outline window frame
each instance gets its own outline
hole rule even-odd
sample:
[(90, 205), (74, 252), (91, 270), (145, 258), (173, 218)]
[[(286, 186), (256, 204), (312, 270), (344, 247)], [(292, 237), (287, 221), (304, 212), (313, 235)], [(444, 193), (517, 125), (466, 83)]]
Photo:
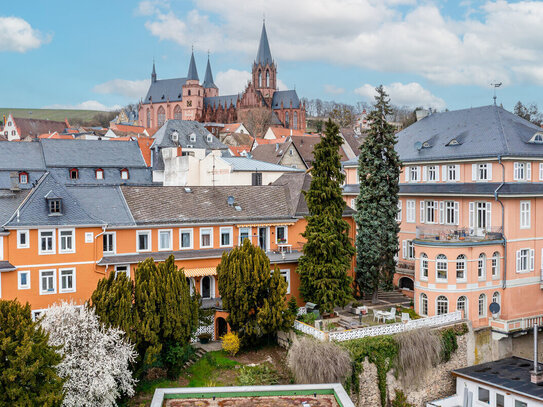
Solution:
[[(282, 277), (284, 277), (287, 283), (287, 290), (286, 294), (290, 294), (291, 293), (290, 286), (290, 278), (291, 270), (289, 269), (280, 269), (280, 273)], [(273, 269), (272, 272), (273, 274)]]
[[(43, 270), (39, 270), (39, 294), (41, 295), (45, 295), (56, 294), (57, 292), (57, 282), (56, 269), (41, 269)], [(46, 273), (50, 273), (48, 272), (52, 272), (52, 282), (53, 288), (50, 292), (50, 290), (44, 291), (43, 288), (43, 274)]]
[[(453, 164), (449, 164), (446, 166), (446, 170), (447, 182), (455, 182), (459, 181), (458, 176), (457, 165)], [(454, 174), (454, 178), (451, 178), (451, 173)]]
[[(278, 244), (288, 244), (288, 226), (286, 225), (280, 225), (275, 227), (275, 243)], [(278, 231), (280, 228), (284, 229), (284, 242), (279, 242), (278, 235)]]
[[(60, 268), (58, 271), (59, 277), (58, 275), (59, 281), (59, 293), (67, 293), (76, 292), (76, 271), (75, 267), (70, 267), (68, 268)], [(62, 287), (63, 283), (62, 276), (62, 272), (66, 272), (67, 271), (71, 271), (72, 281), (72, 288), (68, 288), (68, 289)]]
[[(58, 237), (59, 245), (58, 249), (60, 254), (65, 254), (74, 253), (76, 252), (75, 237), (75, 229), (71, 228), (67, 228), (69, 229), (58, 229)], [(62, 232), (71, 232), (71, 240), (72, 248), (70, 249), (62, 249)]]
[[(492, 165), (488, 163), (478, 163), (476, 169), (476, 181), (489, 181), (489, 165)], [(485, 176), (486, 177), (482, 177), (483, 171)]]
[(406, 200), (406, 222), (409, 223), (416, 223), (416, 200)]
[(128, 180), (130, 178), (129, 174), (129, 170), (126, 168), (124, 168), (120, 170), (120, 174), (121, 180)]
[(439, 169), (439, 167), (435, 165), (431, 165), (426, 167), (427, 169), (427, 182), (437, 182), (437, 178)]
[[(477, 394), (477, 401), (478, 403), (482, 403), (490, 405), (491, 393), (490, 389), (488, 389), (484, 387), (478, 386), (477, 389), (478, 389)], [(488, 401), (485, 401), (481, 399), (481, 390), (486, 391), (487, 393)]]
[(25, 185), (29, 183), (29, 176), (28, 172), (24, 171), (22, 171), (18, 173), (19, 179), (19, 184), (23, 184)]
[[(183, 228), (179, 229), (179, 249), (182, 250), (189, 250), (194, 248), (194, 237), (193, 228)], [(188, 231), (190, 238), (189, 243), (190, 241), (189, 247), (184, 247), (182, 246), (183, 242), (183, 238), (182, 237), (183, 233), (187, 233)]]
[(477, 259), (477, 277), (478, 281), (482, 281), (486, 280), (487, 270), (487, 258), (486, 253), (482, 252), (483, 253), (480, 253)]
[[(221, 248), (224, 247), (233, 247), (233, 227), (229, 226), (231, 227), (220, 227), (219, 239), (219, 244)], [(226, 231), (229, 236), (229, 242), (227, 245), (223, 245), (222, 238)]]
[[(435, 264), (435, 269), (436, 275), (435, 273), (436, 282), (447, 282), (448, 280), (448, 259), (446, 255), (442, 254), (438, 254), (436, 257)], [(442, 269), (438, 269), (438, 265), (440, 263), (444, 263), (446, 268)], [(445, 277), (443, 278), (438, 276), (440, 271), (444, 271), (445, 273)]]
[(493, 279), (499, 279), (500, 275), (500, 257), (501, 259), (500, 253), (496, 251), (497, 252), (494, 252), (491, 258), (491, 274)]
[[(18, 270), (17, 273), (17, 280), (18, 290), (23, 290), (30, 289), (31, 287), (31, 274), (30, 270)], [(27, 283), (24, 285), (21, 284), (21, 275), (23, 275), (23, 274), (27, 275)]]
[[(479, 295), (478, 300), (478, 317), (481, 318), (485, 318), (487, 315), (487, 303), (486, 294), (483, 293)], [(482, 304), (481, 302), (482, 299)]]
[(523, 200), (519, 202), (520, 214), (519, 225), (520, 229), (530, 229), (531, 227), (531, 201), (527, 200)]
[[(459, 282), (466, 282), (467, 280), (467, 256), (463, 254), (461, 254), (457, 256), (456, 261), (456, 281)], [(462, 271), (462, 277), (458, 277), (459, 270), (460, 271)], [(459, 265), (463, 265), (461, 269), (460, 270)]]
[[(79, 178), (79, 170), (76, 168), (71, 168), (69, 171), (69, 180), (78, 180)], [(71, 176), (74, 174), (75, 174), (75, 177)]]
[[(22, 230), (17, 230), (17, 249), (23, 249), (28, 248), (30, 247), (29, 236), (30, 238), (29, 230), (27, 229), (20, 229)], [(24, 245), (20, 244), (20, 237), (21, 235), (25, 235), (25, 243)]]
[[(158, 250), (161, 251), (172, 251), (173, 249), (173, 230), (171, 229), (159, 229), (157, 233), (158, 241)], [(169, 243), (168, 247), (161, 247), (162, 240), (161, 237), (161, 233), (169, 233)]]
[(247, 240), (248, 239), (252, 244), (252, 227), (242, 227), (238, 228), (238, 245), (241, 246), (242, 246), (243, 243), (242, 238), (242, 230), (247, 230), (248, 232)]
[[(463, 311), (463, 318), (467, 318), (468, 312), (468, 298), (466, 295), (462, 295), (458, 297), (456, 303), (456, 311)], [(461, 299), (463, 299), (462, 303), (464, 304), (463, 307), (464, 308), (459, 308), (459, 306)]]
[(112, 242), (113, 250), (111, 251), (104, 251), (103, 249), (103, 254), (116, 254), (116, 232), (105, 232), (103, 235), (103, 242), (102, 249), (103, 247), (106, 236), (112, 236)]
[[(129, 280), (130, 278), (130, 264), (117, 264), (114, 269), (115, 275), (115, 277), (121, 272), (126, 274)], [(126, 270), (120, 271), (119, 272), (119, 268), (126, 268)]]
[[(534, 249), (528, 248), (521, 248), (516, 251), (521, 254), (515, 255), (519, 257), (517, 258), (516, 256), (516, 272), (519, 273), (528, 273), (533, 271), (532, 268), (532, 256), (535, 252)], [(522, 264), (524, 257), (526, 266), (525, 268), (519, 268), (518, 265), (519, 267), (518, 261), (520, 261)], [(523, 256), (523, 253), (527, 254), (525, 255), (527, 256)]]
[(422, 252), (420, 256), (420, 276), (421, 280), (428, 280), (429, 272), (429, 259), (426, 253)]
[[(436, 315), (444, 315), (448, 313), (449, 313), (449, 303), (448, 298), (444, 295), (438, 295), (436, 299)], [(445, 311), (447, 312), (440, 312), (440, 305), (442, 305), (444, 303), (446, 307)]]
[(419, 297), (419, 315), (424, 316), (428, 316), (428, 297), (425, 293), (421, 293)]
[[(204, 228), (200, 227), (199, 230), (199, 245), (200, 249), (210, 249), (214, 247), (213, 231), (213, 227), (206, 227)], [(210, 245), (206, 246), (205, 247), (202, 243), (202, 238), (204, 234), (205, 231), (210, 231), (209, 236), (210, 234)]]
[[(151, 230), (137, 230), (136, 233), (136, 251), (139, 252), (151, 252), (152, 250), (152, 235)], [(148, 247), (147, 249), (140, 249), (139, 244), (139, 236), (141, 235), (147, 235), (147, 239)]]
[[(436, 217), (436, 212), (438, 208), (439, 205), (436, 205), (436, 201), (432, 200), (424, 200), (424, 223), (429, 224), (434, 224), (438, 223)], [(429, 216), (431, 213), (432, 221), (429, 221)]]
[(409, 182), (419, 182), (420, 180), (420, 167), (418, 166), (409, 166)]
[[(98, 180), (104, 180), (105, 176), (104, 170), (100, 168), (96, 169), (95, 170), (95, 179)], [(101, 175), (99, 178), (98, 174), (102, 174)]]
[[(41, 255), (47, 255), (56, 254), (56, 236), (55, 229), (39, 229), (38, 232), (38, 254)], [(42, 250), (42, 233), (48, 233), (50, 232), (51, 234), (52, 246), (52, 250)]]

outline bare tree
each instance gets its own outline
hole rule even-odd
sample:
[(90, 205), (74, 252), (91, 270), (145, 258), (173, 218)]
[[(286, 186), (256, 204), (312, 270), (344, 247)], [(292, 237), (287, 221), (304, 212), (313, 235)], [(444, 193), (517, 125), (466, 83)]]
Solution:
[(263, 137), (264, 134), (270, 126), (272, 122), (272, 112), (266, 108), (262, 107), (257, 108), (253, 108), (240, 112), (239, 115), (241, 120), (251, 135), (256, 138)]

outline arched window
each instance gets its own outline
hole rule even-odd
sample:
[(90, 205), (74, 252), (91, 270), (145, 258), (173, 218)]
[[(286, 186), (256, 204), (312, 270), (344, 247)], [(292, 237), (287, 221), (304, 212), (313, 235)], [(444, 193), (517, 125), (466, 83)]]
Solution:
[(289, 112), (286, 112), (285, 115), (285, 125), (288, 129), (290, 127), (289, 122)]
[(96, 169), (95, 172), (95, 178), (98, 180), (103, 180), (104, 178), (104, 173), (103, 169)]
[(467, 316), (468, 305), (468, 301), (466, 296), (460, 296), (457, 301), (457, 308), (456, 306), (457, 311), (463, 311), (463, 317), (466, 318)]
[(128, 180), (129, 178), (129, 170), (125, 168), (120, 171), (121, 179), (124, 180)]
[(260, 70), (258, 73), (258, 87), (262, 87), (262, 74)]
[(482, 252), (479, 256), (477, 265), (478, 273), (478, 279), (485, 279), (486, 273), (486, 255), (483, 253)]
[(499, 304), (500, 306), (500, 293), (498, 292), (494, 292), (492, 296), (492, 302), (495, 303)]
[(293, 129), (298, 129), (298, 114), (295, 110), (295, 112), (293, 112)]
[(201, 281), (201, 289), (200, 293), (202, 298), (213, 298), (214, 296), (214, 282), (213, 277), (209, 276), (204, 276)]
[(73, 168), (69, 170), (69, 177), (71, 180), (75, 180), (78, 179), (78, 170), (77, 168)]
[(465, 280), (466, 278), (466, 256), (462, 254), (457, 257), (456, 262), (456, 276), (457, 280)]
[(494, 252), (492, 256), (491, 264), (492, 266), (492, 277), (494, 278), (498, 278), (500, 273), (500, 253), (498, 252)]
[(447, 258), (444, 254), (439, 254), (436, 259), (436, 278), (439, 280), (447, 280)]
[(270, 74), (268, 69), (266, 72), (266, 87), (270, 87)]
[(479, 317), (485, 317), (486, 315), (486, 296), (485, 294), (481, 294), (479, 297), (478, 304), (478, 313)]
[(158, 110), (157, 124), (160, 128), (165, 122), (165, 110), (161, 105)]
[(23, 171), (19, 173), (19, 183), (22, 184), (28, 184), (29, 176), (28, 178), (28, 173)]
[(424, 316), (428, 315), (428, 299), (426, 294), (422, 293), (421, 292), (420, 299), (419, 310), (419, 314)]
[(438, 315), (447, 314), (448, 312), (448, 299), (444, 296), (442, 295), (437, 297), (436, 304), (436, 314)]
[(150, 128), (151, 126), (151, 113), (149, 109), (148, 108), (146, 112), (147, 122), (147, 127)]
[(182, 120), (182, 114), (181, 107), (178, 105), (176, 105), (174, 109), (174, 119), (178, 120)]
[(428, 277), (428, 257), (425, 253), (421, 253), (420, 258), (420, 262), (421, 278), (423, 279), (427, 279)]

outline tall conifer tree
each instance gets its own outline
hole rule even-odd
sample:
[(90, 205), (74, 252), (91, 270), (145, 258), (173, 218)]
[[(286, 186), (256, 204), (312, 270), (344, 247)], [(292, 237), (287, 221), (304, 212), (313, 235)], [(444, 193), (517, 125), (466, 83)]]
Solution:
[(370, 127), (360, 151), (358, 171), (360, 187), (360, 191), (356, 201), (357, 213), (355, 217), (358, 228), (356, 243), (357, 253), (356, 280), (358, 287), (366, 296), (371, 295), (373, 301), (377, 301), (377, 292), (380, 287), (387, 289), (392, 288), (392, 280), (396, 264), (395, 257), (398, 251), (398, 239), (399, 225), (396, 219), (398, 211), (399, 178), (401, 162), (395, 149), (396, 139), (393, 126), (387, 122), (386, 116), (392, 113), (388, 97), (382, 86), (376, 88), (377, 94), (374, 108), (368, 116)]
[(354, 250), (349, 234), (349, 225), (342, 217), (346, 205), (343, 199), (341, 187), (345, 177), (341, 170), (339, 149), (343, 142), (337, 125), (330, 120), (326, 123), (324, 136), (314, 149), (314, 162), (311, 171), (312, 178), (309, 191), (304, 192), (310, 215), (307, 218), (307, 226), (303, 236), (307, 239), (297, 271), (300, 275), (301, 283), (300, 292), (305, 300), (317, 304), (321, 312), (332, 312), (335, 306), (345, 306), (352, 296), (352, 278), (347, 274), (351, 266)]

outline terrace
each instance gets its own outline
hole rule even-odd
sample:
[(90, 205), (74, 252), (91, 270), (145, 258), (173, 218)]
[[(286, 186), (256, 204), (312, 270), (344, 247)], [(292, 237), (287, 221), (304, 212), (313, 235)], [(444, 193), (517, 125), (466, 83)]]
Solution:
[(423, 242), (438, 242), (461, 243), (465, 243), (499, 241), (503, 240), (503, 227), (491, 227), (483, 229), (477, 229), (462, 227), (447, 225), (432, 225), (430, 226), (416, 226), (416, 240)]

